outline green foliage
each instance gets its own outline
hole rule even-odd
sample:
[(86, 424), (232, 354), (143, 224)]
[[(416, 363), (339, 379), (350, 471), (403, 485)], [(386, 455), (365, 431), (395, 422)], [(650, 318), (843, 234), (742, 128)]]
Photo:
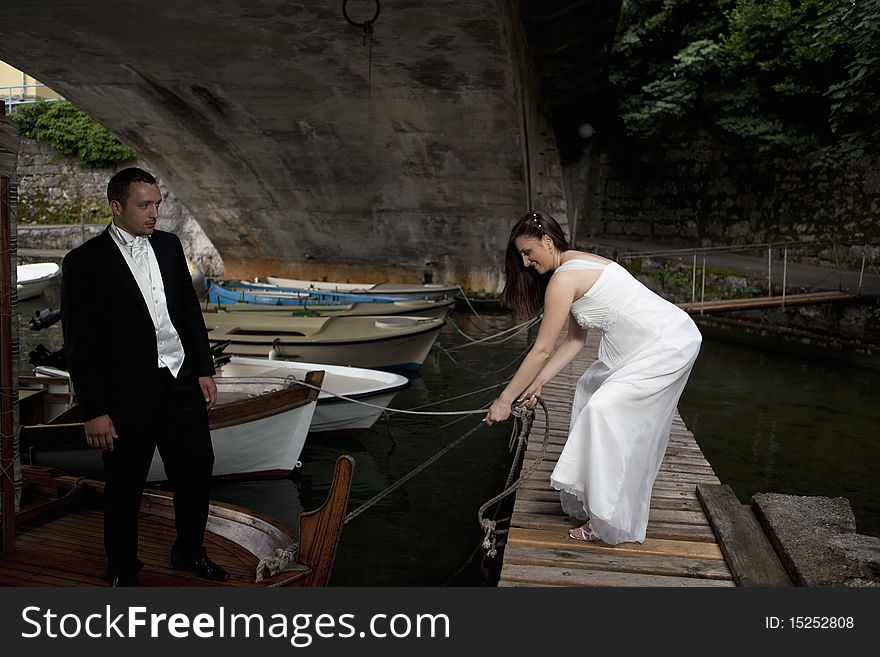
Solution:
[(725, 148), (764, 152), (773, 155), (808, 155), (825, 164), (838, 163), (878, 151), (880, 137), (880, 0), (628, 0), (624, 0), (610, 71), (623, 131), (647, 148), (673, 148), (686, 155), (703, 151), (707, 144)]
[(134, 158), (135, 154), (121, 143), (101, 126), (69, 101), (62, 100), (51, 102), (40, 101), (19, 107), (11, 116), (22, 135), (39, 140), (55, 148), (65, 154), (77, 157), (86, 165), (92, 167), (103, 167)]

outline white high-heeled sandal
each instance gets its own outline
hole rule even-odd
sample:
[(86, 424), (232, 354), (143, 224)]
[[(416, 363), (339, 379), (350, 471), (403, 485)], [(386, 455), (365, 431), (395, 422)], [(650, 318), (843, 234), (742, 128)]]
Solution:
[(596, 542), (601, 541), (599, 535), (594, 532), (588, 520), (588, 522), (579, 527), (570, 529), (569, 534), (570, 538), (580, 541), (591, 542)]

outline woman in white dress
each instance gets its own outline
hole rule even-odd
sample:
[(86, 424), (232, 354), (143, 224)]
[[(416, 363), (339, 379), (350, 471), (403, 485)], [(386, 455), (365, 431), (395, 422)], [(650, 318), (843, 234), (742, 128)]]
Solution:
[[(544, 310), (536, 342), (501, 395), (492, 404), (484, 420), (488, 425), (508, 419), (513, 402), (532, 404), (544, 385), (563, 369), (584, 346), (588, 328), (602, 331), (598, 357), (578, 381), (573, 400), (569, 437), (551, 477), (551, 483), (560, 493), (563, 512), (584, 523), (568, 532), (572, 539), (614, 544), (645, 539), (652, 488), (666, 448), (674, 412), (700, 348), (701, 335), (687, 313), (649, 290), (618, 264), (596, 255), (571, 249), (558, 223), (546, 213), (534, 212), (523, 216), (512, 228), (506, 256), (506, 283), (501, 299), (521, 315), (533, 316)], [(555, 349), (558, 337), (567, 323), (567, 336)]]

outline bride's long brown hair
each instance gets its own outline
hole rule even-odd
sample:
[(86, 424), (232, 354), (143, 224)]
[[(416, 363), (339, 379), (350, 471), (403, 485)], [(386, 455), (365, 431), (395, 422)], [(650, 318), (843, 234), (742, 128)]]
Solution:
[(562, 230), (555, 218), (543, 212), (529, 212), (519, 219), (512, 228), (507, 247), (505, 261), (506, 282), (502, 294), (502, 303), (515, 311), (517, 315), (531, 317), (537, 315), (543, 308), (544, 296), (551, 273), (539, 274), (531, 267), (527, 268), (523, 266), (523, 259), (514, 242), (519, 237), (542, 239), (545, 234), (551, 239), (555, 248), (561, 253), (571, 249)]

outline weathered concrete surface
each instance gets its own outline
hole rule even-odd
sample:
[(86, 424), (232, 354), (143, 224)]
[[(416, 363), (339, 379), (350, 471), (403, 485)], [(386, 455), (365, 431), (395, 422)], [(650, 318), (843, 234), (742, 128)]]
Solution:
[(753, 496), (752, 507), (776, 551), (797, 586), (880, 586), (880, 538), (857, 534), (854, 515), (847, 499), (843, 498), (810, 497), (768, 493), (760, 493)]
[[(499, 289), (503, 248), (511, 222), (526, 208), (520, 102), (524, 89), (516, 88), (503, 15), (505, 4), (488, 0), (447, 0), (439, 4), (405, 0), (384, 4), (374, 31), (371, 56), (362, 32), (345, 22), (339, 2), (272, 0), (192, 0), (188, 3), (119, 1), (110, 5), (92, 0), (4, 0), (0, 25), (0, 58), (42, 80), (88, 112), (133, 148), (172, 188), (221, 254), (228, 276), (276, 273), (313, 277), (347, 278), (355, 266), (359, 280), (427, 279), (458, 282), (475, 291)], [(372, 15), (373, 2), (349, 2), (352, 18), (362, 21)]]
[[(64, 155), (53, 148), (33, 139), (21, 139), (16, 171), (19, 195), (17, 223), (18, 249), (66, 252), (102, 231), (110, 220), (110, 213), (106, 198), (106, 185), (115, 170), (111, 168), (87, 168), (76, 158)], [(163, 196), (159, 227), (164, 230), (176, 233), (180, 238), (185, 252), (193, 266), (205, 275), (223, 276), (223, 263), (219, 254), (204, 232), (160, 175), (158, 180)], [(142, 162), (134, 162), (139, 166), (147, 166)], [(56, 225), (65, 221), (70, 225)], [(42, 221), (53, 225), (40, 225)]]

